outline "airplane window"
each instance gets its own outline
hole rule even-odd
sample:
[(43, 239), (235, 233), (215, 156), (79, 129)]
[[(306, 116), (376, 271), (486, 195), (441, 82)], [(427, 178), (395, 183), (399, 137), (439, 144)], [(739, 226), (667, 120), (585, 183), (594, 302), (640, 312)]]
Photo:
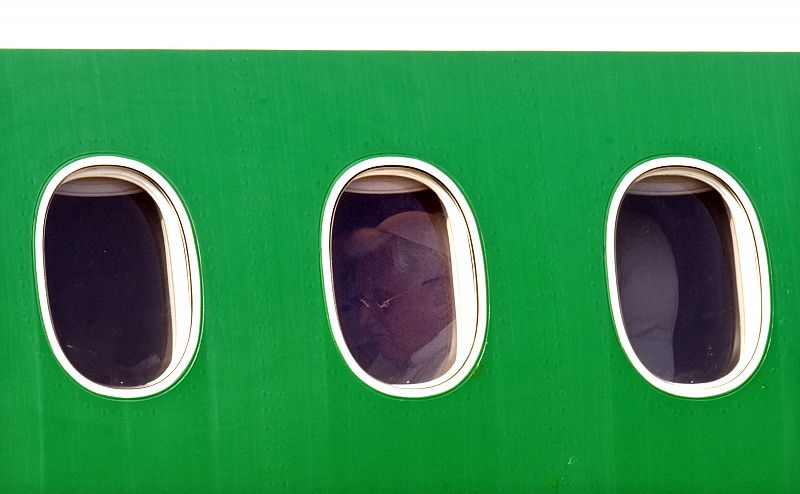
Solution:
[(339, 297), (337, 308), (345, 339), (358, 364), (377, 380), (391, 384), (407, 384), (425, 382), (440, 377), (452, 364), (456, 347), (454, 306), (447, 227), (441, 205), (434, 193), (423, 186), (420, 191), (385, 194), (360, 193), (352, 187), (346, 190), (340, 199), (334, 224), (333, 243), (339, 246), (333, 259), (333, 271)]
[(187, 247), (191, 246), (191, 234), (187, 234), (176, 207), (177, 195), (169, 198), (164, 191), (168, 184), (157, 184), (136, 170), (106, 164), (122, 158), (107, 157), (102, 166), (89, 166), (98, 159), (67, 168), (74, 171), (53, 182), (40, 211), (39, 239), (40, 291), (48, 334), (57, 357), (80, 383), (98, 393), (121, 397), (145, 396), (163, 389), (185, 369), (197, 340), (196, 316), (198, 295), (191, 279), (196, 266), (189, 259)]
[(750, 365), (752, 355), (762, 352), (767, 328), (767, 315), (764, 280), (766, 276), (763, 244), (755, 245), (753, 240), (760, 237), (755, 212), (739, 196), (744, 194), (723, 181), (723, 171), (701, 162), (702, 168), (686, 167), (697, 159), (660, 162), (673, 165), (651, 168), (627, 184), (616, 211), (613, 235), (613, 264), (608, 271), (614, 274), (612, 300), (618, 311), (621, 340), (632, 353), (634, 363), (645, 371), (660, 388), (687, 396), (708, 396), (721, 393), (742, 382), (753, 369)]
[(124, 181), (113, 179), (101, 184), (95, 183), (93, 192), (91, 178), (65, 184), (57, 189), (49, 207), (45, 227), (45, 271), (51, 314), (56, 335), (67, 357), (77, 370), (94, 382), (108, 386), (141, 386), (155, 379), (169, 363), (171, 313), (164, 240), (159, 212), (152, 198), (142, 189)]
[(709, 187), (677, 195), (655, 195), (639, 191), (650, 181), (644, 180), (631, 189), (623, 201), (617, 221), (617, 267), (623, 319), (628, 336), (642, 362), (661, 379), (683, 383), (710, 382), (725, 374), (738, 357), (736, 336), (737, 318), (733, 256), (728, 214), (720, 196)]
[[(350, 179), (338, 194), (332, 212), (329, 239), (331, 277), (337, 335), (343, 344), (343, 354), (362, 378), (382, 391), (403, 396), (419, 396), (433, 394), (455, 385), (454, 376), (461, 371), (465, 361), (475, 357), (478, 328), (478, 306), (472, 245), (463, 211), (452, 196), (432, 177), (413, 168), (396, 166), (371, 169)], [(395, 165), (403, 160), (390, 160)]]

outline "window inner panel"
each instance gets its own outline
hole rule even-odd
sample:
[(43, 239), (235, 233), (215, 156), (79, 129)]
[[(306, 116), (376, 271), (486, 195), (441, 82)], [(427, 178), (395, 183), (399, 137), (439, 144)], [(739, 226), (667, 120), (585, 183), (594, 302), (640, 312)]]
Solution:
[(617, 219), (616, 242), (618, 286), (624, 326), (630, 342), (640, 361), (658, 378), (677, 383), (701, 383), (713, 381), (726, 375), (739, 359), (738, 316), (733, 242), (729, 214), (721, 196), (709, 187), (694, 193), (670, 193), (639, 187), (644, 193), (628, 192), (622, 202)]
[(452, 367), (456, 353), (455, 308), (447, 220), (442, 205), (435, 192), (413, 180), (398, 180), (394, 177), (378, 178), (356, 179), (343, 192), (336, 205), (332, 229), (332, 267), (338, 318), (348, 349), (362, 369), (377, 380), (390, 384), (414, 384), (427, 382), (442, 376)]
[(133, 387), (145, 385), (160, 376), (170, 363), (172, 339), (168, 269), (161, 215), (152, 197), (138, 186), (122, 180), (90, 178), (64, 183), (56, 191), (47, 210), (44, 239), (46, 285), (55, 334), (64, 353), (76, 370), (95, 383), (111, 387)]

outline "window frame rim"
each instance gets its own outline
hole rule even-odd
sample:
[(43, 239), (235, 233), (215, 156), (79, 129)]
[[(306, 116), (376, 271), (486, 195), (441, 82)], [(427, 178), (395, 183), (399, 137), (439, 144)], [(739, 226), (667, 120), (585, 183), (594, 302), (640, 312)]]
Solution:
[[(422, 398), (440, 395), (453, 389), (465, 381), (476, 366), (483, 352), (486, 340), (487, 312), (487, 296), (482, 245), (474, 215), (460, 188), (443, 172), (436, 167), (416, 158), (386, 155), (368, 158), (352, 163), (336, 178), (327, 195), (321, 223), (321, 263), (328, 321), (336, 345), (346, 364), (359, 380), (382, 394), (403, 398)], [(475, 311), (474, 322), (467, 331), (473, 335), (466, 357), (460, 363), (457, 356), (452, 368), (439, 378), (424, 383), (412, 384), (389, 384), (372, 377), (356, 361), (345, 342), (338, 316), (332, 276), (332, 228), (336, 206), (347, 185), (355, 178), (371, 171), (392, 168), (406, 169), (411, 176), (423, 176), (438, 183), (445, 197), (435, 188), (431, 188), (448, 214), (448, 221), (454, 221), (449, 214), (452, 207), (459, 211), (458, 218), (469, 240), (471, 278), (475, 300)], [(462, 334), (457, 326), (457, 336)], [(455, 255), (451, 251), (451, 262)]]
[[(84, 388), (95, 394), (111, 398), (132, 399), (149, 397), (166, 391), (183, 378), (196, 357), (200, 339), (202, 297), (199, 268), (199, 258), (192, 224), (181, 198), (168, 181), (157, 171), (141, 162), (126, 157), (110, 155), (95, 155), (68, 162), (49, 177), (38, 201), (34, 238), (34, 249), (37, 292), (41, 318), (50, 348), (60, 365), (72, 379)], [(164, 228), (164, 238), (167, 261), (168, 276), (171, 280), (170, 293), (171, 312), (173, 319), (171, 331), (172, 336), (171, 361), (163, 372), (155, 379), (143, 385), (127, 387), (113, 387), (97, 383), (87, 378), (73, 366), (62, 349), (55, 330), (50, 310), (45, 268), (44, 243), (44, 229), (50, 204), (57, 189), (73, 175), (83, 178), (94, 176), (88, 169), (100, 167), (114, 169), (114, 178), (127, 181), (142, 188), (155, 203), (163, 222), (168, 220), (173, 226)], [(172, 257), (176, 250), (181, 251), (184, 276), (181, 281), (174, 281), (176, 260)], [(175, 291), (180, 291), (181, 304), (176, 301)], [(180, 319), (176, 316), (178, 306), (183, 306)], [(180, 342), (175, 340), (178, 334), (183, 336)]]
[[(639, 374), (655, 387), (672, 395), (689, 398), (710, 398), (728, 393), (740, 387), (752, 377), (761, 364), (765, 355), (770, 332), (771, 302), (769, 267), (763, 234), (757, 214), (747, 193), (732, 176), (719, 167), (697, 158), (678, 156), (666, 156), (645, 161), (628, 170), (616, 186), (609, 205), (606, 223), (606, 264), (608, 293), (616, 334), (626, 356)], [(747, 226), (746, 232), (731, 232), (734, 250), (739, 250), (739, 242), (743, 237), (752, 240), (753, 257), (747, 261), (757, 277), (753, 281), (757, 281), (760, 297), (752, 297), (745, 299), (743, 294), (738, 293), (743, 283), (738, 261), (735, 276), (738, 304), (754, 304), (753, 298), (757, 299), (759, 315), (757, 327), (740, 320), (737, 328), (740, 345), (740, 353), (737, 361), (730, 371), (716, 380), (704, 383), (679, 383), (662, 379), (648, 370), (638, 357), (627, 335), (622, 316), (616, 269), (616, 227), (620, 206), (631, 185), (657, 169), (687, 169), (691, 174), (685, 175), (691, 178), (699, 178), (719, 194), (731, 216), (732, 230)], [(756, 340), (751, 346), (746, 342)], [(727, 190), (721, 192), (720, 186)], [(728, 200), (728, 195), (735, 201)]]

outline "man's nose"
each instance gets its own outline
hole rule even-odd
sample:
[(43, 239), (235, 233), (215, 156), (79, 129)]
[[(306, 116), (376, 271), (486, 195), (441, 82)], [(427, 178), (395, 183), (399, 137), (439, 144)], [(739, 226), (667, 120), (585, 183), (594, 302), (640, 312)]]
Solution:
[(363, 327), (370, 327), (374, 322), (376, 317), (374, 308), (370, 307), (363, 303), (359, 310), (359, 324)]

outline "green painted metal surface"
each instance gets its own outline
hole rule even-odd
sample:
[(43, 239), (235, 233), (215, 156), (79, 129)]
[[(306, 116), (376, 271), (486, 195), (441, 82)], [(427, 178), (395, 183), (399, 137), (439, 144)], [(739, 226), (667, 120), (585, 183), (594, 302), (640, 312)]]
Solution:
[[(132, 52), (0, 51), (0, 489), (4, 492), (282, 491), (289, 492), (796, 492), (800, 487), (800, 257), (797, 253), (800, 174), (800, 56), (793, 54), (651, 54)], [(33, 230), (38, 198), (49, 177), (62, 165), (86, 154), (116, 154), (134, 158), (158, 170), (180, 193), (194, 225), (200, 256), (204, 302), (203, 331), (196, 361), (179, 384), (158, 396), (133, 402), (103, 398), (83, 390), (61, 369), (48, 346), (39, 313), (34, 271)], [(446, 395), (420, 401), (385, 397), (366, 386), (348, 369), (333, 341), (323, 298), (319, 236), (322, 208), (334, 179), (352, 162), (373, 155), (410, 155), (437, 166), (459, 184), (474, 210), (484, 246), (489, 297), (488, 341), (478, 367), (462, 385)], [(614, 184), (636, 163), (657, 155), (692, 155), (723, 168), (743, 185), (759, 214), (769, 255), (773, 299), (770, 344), (758, 373), (737, 391), (715, 399), (685, 400), (657, 391), (635, 372), (618, 343), (609, 305), (604, 260), (605, 220)]]

